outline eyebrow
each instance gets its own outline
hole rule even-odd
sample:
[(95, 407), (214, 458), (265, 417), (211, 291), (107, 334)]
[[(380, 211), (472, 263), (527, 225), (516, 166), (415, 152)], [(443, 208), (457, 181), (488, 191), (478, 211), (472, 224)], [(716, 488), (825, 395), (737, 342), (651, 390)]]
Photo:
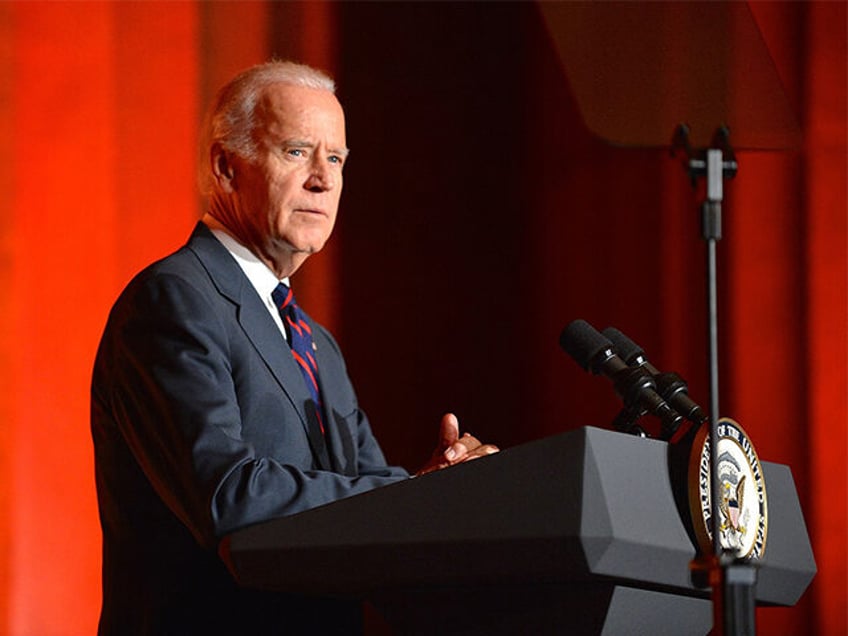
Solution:
[[(316, 144), (307, 141), (295, 139), (290, 139), (283, 142), (284, 145), (302, 148), (314, 148)], [(329, 151), (333, 154), (337, 154), (346, 158), (350, 153), (349, 148), (330, 148)]]

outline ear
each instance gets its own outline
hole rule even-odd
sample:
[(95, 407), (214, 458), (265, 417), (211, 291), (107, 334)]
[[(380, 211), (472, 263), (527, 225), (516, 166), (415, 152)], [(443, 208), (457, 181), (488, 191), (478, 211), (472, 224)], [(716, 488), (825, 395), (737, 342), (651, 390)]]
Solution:
[(212, 146), (210, 153), (211, 170), (214, 180), (222, 191), (229, 193), (235, 191), (235, 173), (231, 154), (221, 146), (221, 144), (216, 142)]

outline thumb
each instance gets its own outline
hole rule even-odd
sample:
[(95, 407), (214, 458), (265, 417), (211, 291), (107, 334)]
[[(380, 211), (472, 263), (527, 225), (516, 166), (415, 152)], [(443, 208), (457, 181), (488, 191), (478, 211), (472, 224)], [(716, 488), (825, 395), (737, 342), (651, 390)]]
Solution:
[(439, 447), (444, 450), (449, 447), (459, 439), (459, 425), (457, 417), (451, 413), (447, 413), (442, 418), (440, 422)]

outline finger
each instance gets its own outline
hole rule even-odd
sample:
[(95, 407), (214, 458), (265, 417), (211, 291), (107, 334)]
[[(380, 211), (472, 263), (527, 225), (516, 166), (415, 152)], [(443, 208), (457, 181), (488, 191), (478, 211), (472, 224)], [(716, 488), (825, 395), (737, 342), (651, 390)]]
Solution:
[(444, 456), (449, 462), (454, 463), (463, 461), (468, 454), (469, 450), (468, 446), (458, 441), (447, 448), (444, 453)]
[(461, 459), (454, 462), (455, 463), (465, 462), (494, 454), (499, 452), (499, 447), (489, 444), (485, 445), (480, 445), (472, 451), (470, 451)]
[(491, 455), (499, 452), (500, 450), (496, 445), (490, 444), (485, 444), (478, 447), (470, 454), (476, 457), (481, 457)]
[(440, 422), (439, 443), (439, 448), (444, 449), (449, 449), (452, 445), (456, 443), (459, 437), (459, 425), (457, 417), (451, 413), (447, 413), (442, 418)]
[(458, 462), (463, 461), (469, 452), (479, 447), (481, 443), (478, 439), (469, 434), (465, 434), (462, 438), (450, 445), (445, 451), (444, 456), (451, 462)]
[(459, 443), (463, 444), (469, 451), (481, 446), (482, 442), (477, 438), (469, 433), (466, 433), (460, 438)]
[[(462, 438), (450, 446), (445, 453), (445, 457), (454, 464), (465, 460), (469, 454), (482, 447), (482, 442), (471, 434), (465, 433)], [(490, 453), (484, 451), (480, 453), (483, 455)]]

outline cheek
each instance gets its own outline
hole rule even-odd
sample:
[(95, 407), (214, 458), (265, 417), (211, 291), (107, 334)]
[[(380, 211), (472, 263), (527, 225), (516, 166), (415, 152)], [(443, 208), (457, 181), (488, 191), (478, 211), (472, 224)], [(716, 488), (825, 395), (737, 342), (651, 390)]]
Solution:
[(280, 179), (271, 181), (267, 187), (268, 197), (269, 204), (273, 207), (284, 207), (291, 203), (295, 198), (297, 187), (295, 182), (291, 179)]

